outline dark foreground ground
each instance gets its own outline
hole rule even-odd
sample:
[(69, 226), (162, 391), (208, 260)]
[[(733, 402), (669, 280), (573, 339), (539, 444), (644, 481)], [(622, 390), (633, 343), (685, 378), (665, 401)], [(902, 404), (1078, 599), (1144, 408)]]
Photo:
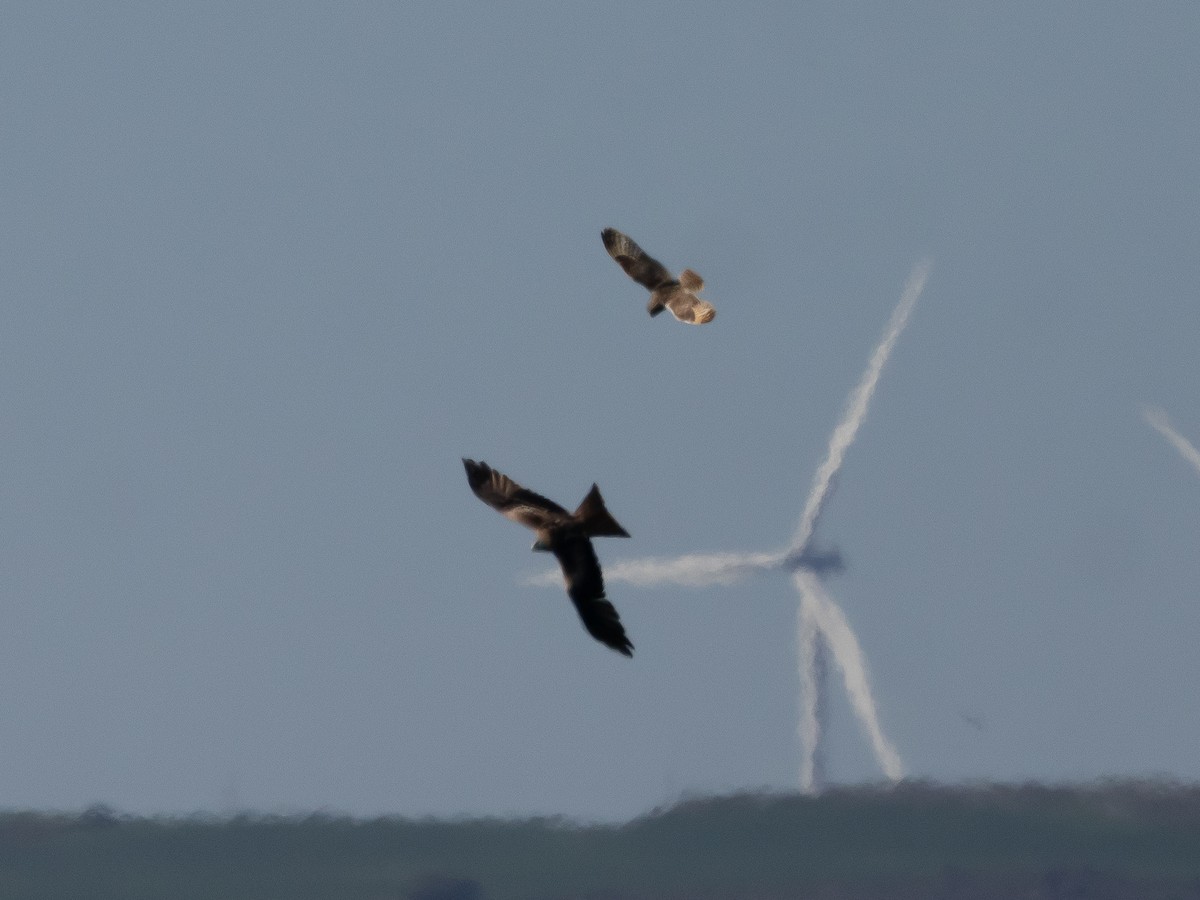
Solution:
[(934, 900), (1033, 898), (1087, 900), (1200, 900), (1200, 786), (1142, 782), (1114, 782), (1085, 787), (1001, 786), (943, 787), (922, 784), (832, 790), (821, 796), (749, 795), (689, 800), (618, 826), (581, 826), (558, 820), (361, 820), (330, 817), (132, 818), (98, 807), (73, 816), (30, 812), (0, 812), (0, 898), (98, 900), (221, 898), (312, 900), (642, 900), (657, 898), (713, 900), (780, 900), (784, 898)]

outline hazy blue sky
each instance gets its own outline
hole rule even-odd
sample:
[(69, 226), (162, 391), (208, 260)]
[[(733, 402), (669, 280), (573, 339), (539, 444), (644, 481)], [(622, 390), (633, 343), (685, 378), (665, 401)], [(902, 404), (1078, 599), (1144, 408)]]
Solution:
[[(830, 585), (865, 647), (884, 726), (912, 775), (936, 779), (1074, 779), (1155, 773), (1200, 780), (1200, 477), (1140, 415), (1143, 402), (1164, 408), (1181, 434), (1200, 442), (1200, 6), (1188, 3), (274, 4), (238, 3), (7, 3), (0, 19), (0, 422), (4, 464), (0, 471), (0, 806), (76, 808), (98, 800), (136, 812), (232, 809), (630, 816), (684, 792), (792, 786), (797, 778), (795, 592), (783, 577), (703, 590), (611, 586), (637, 653), (631, 662), (588, 639), (563, 593), (521, 584), (547, 562), (527, 552), (532, 538), (471, 496), (459, 457), (474, 456), (570, 507), (596, 482), (633, 540), (597, 542), (602, 561), (703, 550), (775, 550), (789, 538), (828, 435), (916, 261), (933, 257), (929, 285), (891, 361), (819, 530), (849, 565)], [(599, 231), (622, 228), (671, 267), (699, 270), (720, 315), (703, 329), (645, 315), (645, 296), (603, 252)], [(826, 756), (834, 781), (876, 780), (880, 775), (839, 691)]]

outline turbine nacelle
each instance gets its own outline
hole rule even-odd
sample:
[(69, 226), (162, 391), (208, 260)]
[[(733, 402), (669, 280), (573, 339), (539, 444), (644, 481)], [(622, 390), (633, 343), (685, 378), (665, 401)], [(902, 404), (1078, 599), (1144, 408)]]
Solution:
[(845, 570), (845, 564), (841, 552), (835, 548), (828, 550), (813, 550), (808, 547), (798, 552), (794, 551), (786, 554), (782, 562), (782, 567), (790, 572), (794, 572), (800, 569), (807, 570), (819, 575), (838, 574)]

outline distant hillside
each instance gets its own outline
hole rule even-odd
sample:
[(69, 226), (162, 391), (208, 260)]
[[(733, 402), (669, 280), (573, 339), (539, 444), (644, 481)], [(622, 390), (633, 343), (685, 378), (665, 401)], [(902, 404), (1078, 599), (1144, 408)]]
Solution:
[(442, 821), (389, 818), (362, 820), (328, 817), (140, 818), (123, 816), (101, 807), (74, 816), (21, 812), (0, 813), (0, 897), (27, 900), (135, 900), (237, 898), (279, 900), (646, 900), (650, 898), (772, 900), (785, 898), (987, 900), (1018, 897), (1117, 900), (1200, 900), (1200, 787), (1156, 782), (1116, 782), (1086, 787), (1002, 786), (942, 787), (924, 784), (832, 790), (821, 796), (746, 795), (688, 800), (618, 826), (581, 826), (555, 819)]

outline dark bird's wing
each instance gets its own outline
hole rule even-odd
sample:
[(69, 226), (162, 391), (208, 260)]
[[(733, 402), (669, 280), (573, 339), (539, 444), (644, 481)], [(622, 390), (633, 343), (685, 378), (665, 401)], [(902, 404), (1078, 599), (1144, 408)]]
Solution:
[(571, 518), (570, 513), (554, 502), (521, 486), (505, 475), (493, 469), (484, 462), (477, 462), (464, 458), (463, 462), (471, 488), (477, 497), (509, 519), (536, 530)]
[(615, 229), (607, 228), (602, 231), (602, 240), (610, 256), (619, 263), (627, 274), (640, 284), (651, 290), (667, 282), (674, 280), (668, 270), (659, 262), (647, 254), (629, 237)]
[(551, 548), (562, 569), (567, 592), (575, 607), (586, 630), (596, 640), (624, 655), (631, 657), (633, 646), (627, 636), (614, 607), (606, 598), (601, 570), (593, 548), (588, 538), (575, 528), (557, 532)]

